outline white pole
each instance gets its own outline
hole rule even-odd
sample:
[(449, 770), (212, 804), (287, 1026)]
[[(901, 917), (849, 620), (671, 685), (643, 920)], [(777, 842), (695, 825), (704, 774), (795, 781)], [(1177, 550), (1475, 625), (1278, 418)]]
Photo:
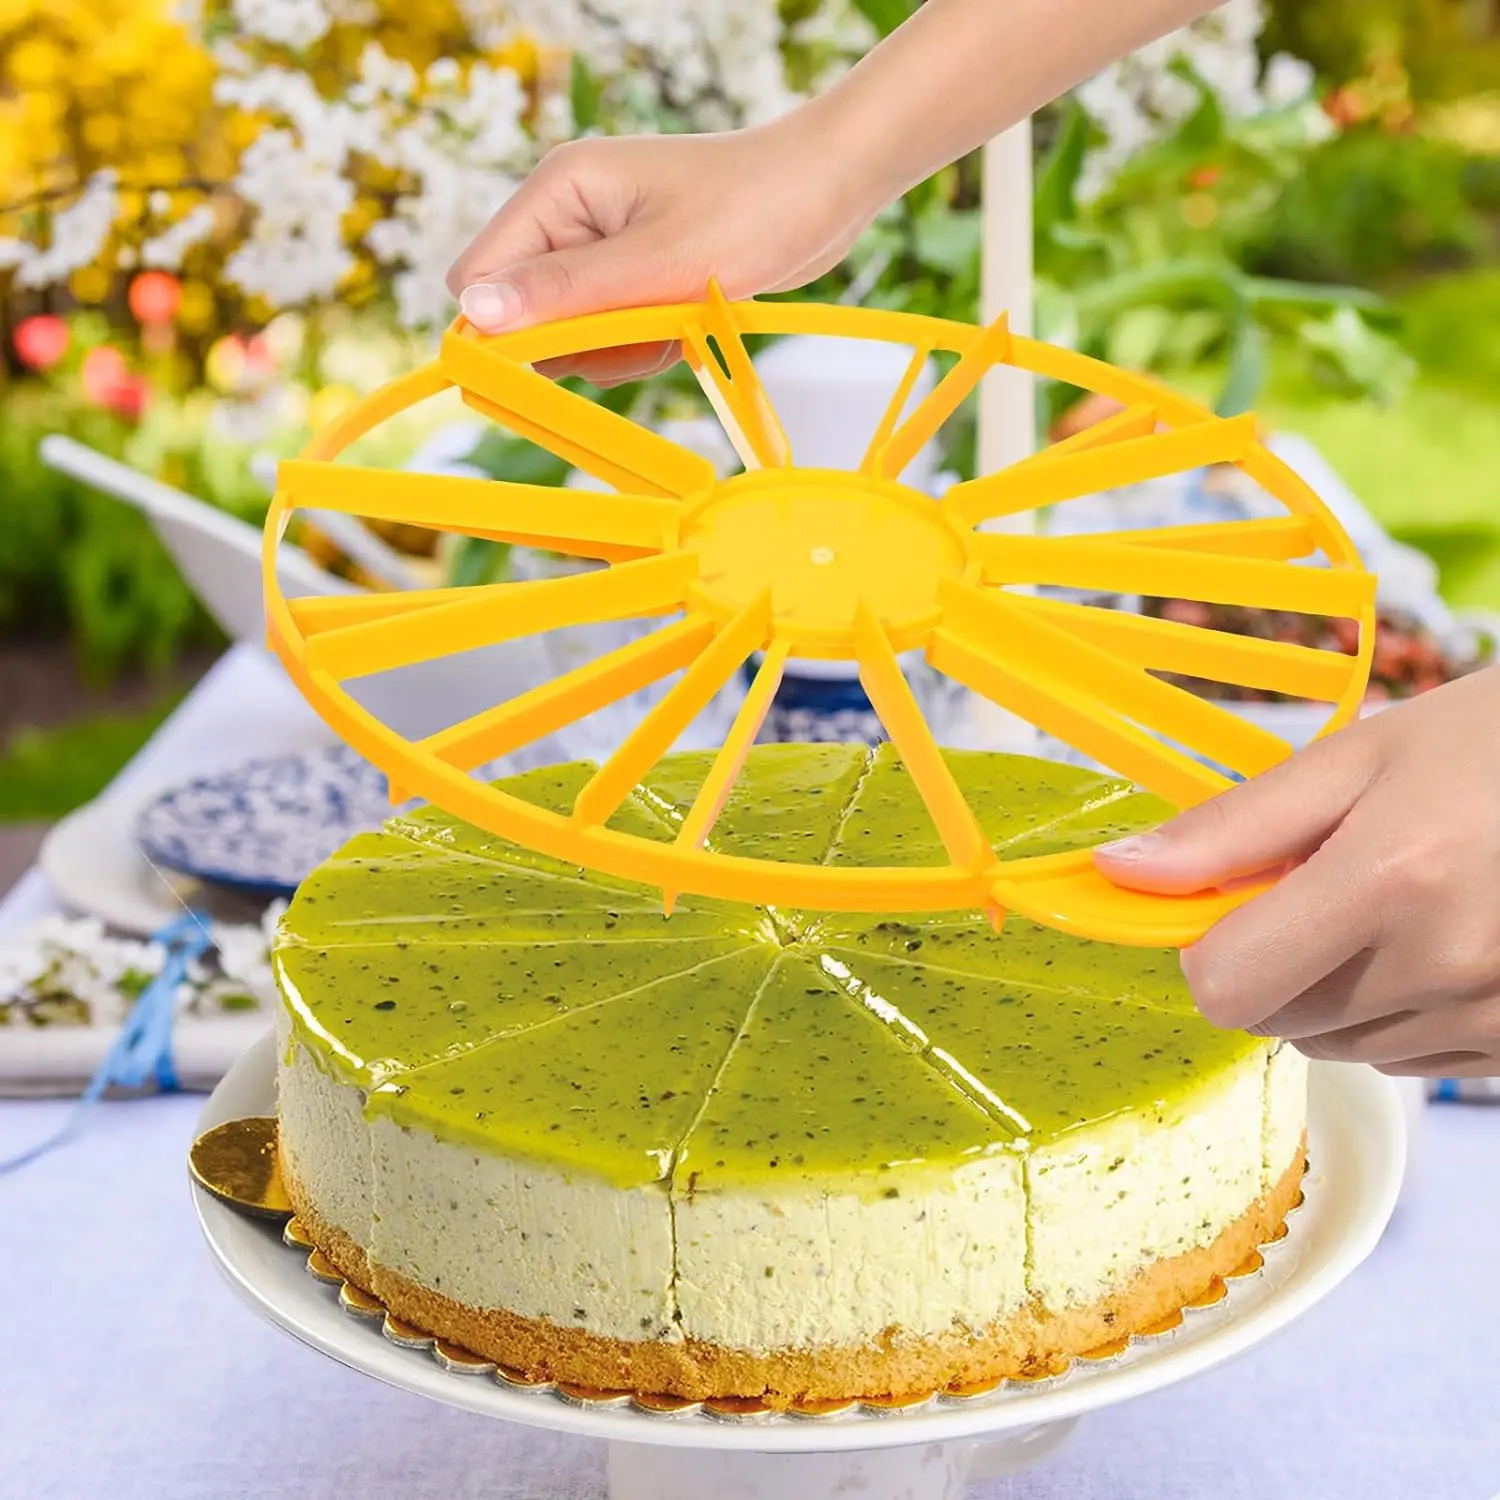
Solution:
[[(1030, 335), (1032, 327), (1033, 264), (1032, 255), (1032, 133), (1029, 119), (991, 141), (982, 149), (981, 248), (981, 317), (988, 324), (1004, 311), (1015, 334)], [(1033, 453), (1035, 445), (1034, 387), (1031, 376), (1004, 367), (989, 374), (981, 385), (978, 425), (978, 472), (993, 472)], [(1029, 527), (1029, 517), (1022, 519), (1022, 527)]]
[[(982, 152), (981, 225), (981, 316), (987, 324), (1005, 311), (1012, 332), (1028, 336), (1032, 329), (1033, 266), (1032, 251), (1032, 133), (1029, 119), (986, 144)], [(1030, 455), (1036, 446), (1035, 390), (1032, 376), (1003, 366), (988, 373), (980, 385), (977, 436), (977, 467), (980, 474), (993, 473)], [(975, 737), (982, 746), (1034, 753), (1040, 737), (1032, 726), (983, 699), (973, 699)], [(1035, 514), (1030, 513), (985, 524), (986, 531), (1034, 531)]]

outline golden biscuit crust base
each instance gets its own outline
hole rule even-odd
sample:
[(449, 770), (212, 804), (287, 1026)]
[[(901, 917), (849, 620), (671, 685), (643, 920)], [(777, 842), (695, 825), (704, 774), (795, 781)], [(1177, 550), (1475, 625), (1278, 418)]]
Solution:
[(758, 1399), (777, 1409), (801, 1402), (886, 1398), (1018, 1378), (1037, 1379), (1062, 1372), (1072, 1359), (1169, 1320), (1277, 1235), (1300, 1192), (1306, 1165), (1306, 1139), (1280, 1180), (1209, 1244), (1144, 1268), (1126, 1287), (1093, 1303), (1057, 1312), (1027, 1306), (980, 1330), (912, 1337), (892, 1328), (864, 1345), (766, 1351), (734, 1350), (691, 1339), (626, 1342), (497, 1309), (473, 1309), (373, 1263), (349, 1234), (326, 1223), (283, 1162), (287, 1189), (299, 1220), (322, 1253), (350, 1283), (382, 1301), (393, 1317), (529, 1377), (607, 1391), (626, 1391), (696, 1400), (724, 1397)]

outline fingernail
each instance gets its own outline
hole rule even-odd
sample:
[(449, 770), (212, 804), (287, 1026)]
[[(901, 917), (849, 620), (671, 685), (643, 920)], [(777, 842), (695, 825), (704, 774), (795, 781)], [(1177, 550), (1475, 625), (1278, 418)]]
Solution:
[(507, 283), (475, 283), (463, 289), (458, 300), (463, 317), (483, 332), (499, 332), (519, 317), (522, 310), (520, 297), (515, 288)]
[(1141, 862), (1157, 856), (1165, 847), (1167, 840), (1158, 833), (1145, 833), (1128, 837), (1101, 845), (1096, 850), (1097, 854), (1116, 862)]

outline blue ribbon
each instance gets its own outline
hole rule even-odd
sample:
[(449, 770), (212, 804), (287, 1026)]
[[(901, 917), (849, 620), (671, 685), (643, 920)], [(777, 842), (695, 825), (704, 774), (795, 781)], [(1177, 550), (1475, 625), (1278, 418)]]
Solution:
[(89, 1113), (111, 1086), (138, 1090), (152, 1080), (161, 1093), (175, 1092), (180, 1088), (171, 1051), (177, 989), (187, 980), (188, 966), (201, 957), (210, 945), (207, 920), (188, 911), (153, 936), (166, 950), (162, 968), (141, 993), (115, 1037), (110, 1048), (61, 1127), (49, 1137), (11, 1158), (0, 1160), (0, 1175), (15, 1171), (72, 1139), (80, 1131)]

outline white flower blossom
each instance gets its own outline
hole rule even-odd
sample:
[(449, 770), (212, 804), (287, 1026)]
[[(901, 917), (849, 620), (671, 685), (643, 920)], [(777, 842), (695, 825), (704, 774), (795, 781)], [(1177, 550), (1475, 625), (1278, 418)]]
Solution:
[[(331, 91), (301, 59), (334, 28), (369, 26), (375, 18), (371, 0), (232, 0), (227, 9), (214, 7), (214, 34), (203, 39), (215, 69), (214, 101), (266, 122), (228, 185), (250, 212), (225, 269), (230, 281), (282, 308), (333, 295), (355, 262), (345, 223), (360, 179), (372, 165), (392, 175), (384, 218), (368, 229), (359, 249), (389, 273), (403, 322), (426, 325), (448, 315), (443, 276), (453, 256), (549, 149), (578, 133), (565, 61), (570, 54), (583, 64), (601, 89), (600, 131), (714, 130), (752, 124), (780, 115), (800, 100), (788, 81), (787, 45), (812, 53), (818, 90), (869, 47), (876, 34), (854, 0), (824, 0), (794, 25), (783, 18), (780, 0), (456, 0), (468, 33), (463, 52), (417, 70), (371, 41), (363, 48), (354, 79)], [(14, 267), (23, 286), (57, 280), (97, 256), (115, 219), (112, 183), (101, 177), (53, 221), (47, 249), (0, 238), (0, 268)], [(170, 201), (151, 197), (156, 232), (140, 253), (146, 265), (171, 266), (215, 227), (206, 205), (167, 225)], [(547, 59), (540, 78), (522, 79), (513, 69), (475, 60), (518, 40), (530, 41)], [(184, 16), (201, 30), (210, 11), (199, 0), (184, 0)]]
[[(1262, 0), (1230, 0), (1189, 25), (1153, 42), (1078, 86), (1073, 95), (1107, 139), (1088, 155), (1080, 177), (1079, 194), (1087, 200), (1104, 191), (1133, 154), (1176, 128), (1199, 104), (1199, 91), (1192, 80), (1209, 90), (1230, 119), (1246, 119), (1308, 101), (1315, 79), (1308, 64), (1284, 55), (1273, 58), (1262, 75), (1256, 44), (1266, 22)], [(1308, 119), (1309, 138), (1319, 138), (1317, 122)]]
[(296, 50), (304, 50), (316, 44), (327, 32), (332, 23), (332, 17), (320, 0), (233, 0), (234, 17), (247, 34)]
[(243, 154), (234, 186), (240, 197), (256, 211), (255, 222), (247, 238), (226, 263), (225, 274), (246, 293), (262, 295), (280, 307), (331, 296), (355, 262), (344, 242), (343, 218), (354, 202), (354, 185), (342, 172), (347, 150), (337, 139), (299, 140), (288, 130), (264, 131)]
[(1262, 84), (1263, 95), (1268, 106), (1274, 109), (1288, 108), (1305, 102), (1313, 93), (1316, 81), (1313, 67), (1305, 61), (1285, 53), (1278, 53), (1269, 60)]
[[(115, 936), (98, 919), (50, 916), (0, 943), (0, 1023), (119, 1025), (143, 987), (161, 973), (167, 956), (162, 944)], [(204, 1014), (233, 997), (247, 996), (266, 1008), (274, 1002), (275, 988), (270, 962), (271, 947), (285, 903), (270, 907), (259, 925), (214, 924), (210, 930), (212, 953), (186, 965), (186, 979), (174, 994), (176, 1008)]]
[(141, 245), (140, 262), (147, 267), (173, 269), (179, 267), (186, 253), (207, 239), (215, 227), (216, 214), (209, 204), (199, 204), (180, 220)]
[(51, 243), (45, 248), (27, 246), (25, 252), (16, 262), (16, 284), (23, 287), (41, 287), (63, 280), (74, 271), (93, 262), (98, 256), (119, 214), (115, 171), (106, 168), (92, 177), (74, 202), (51, 217)]

